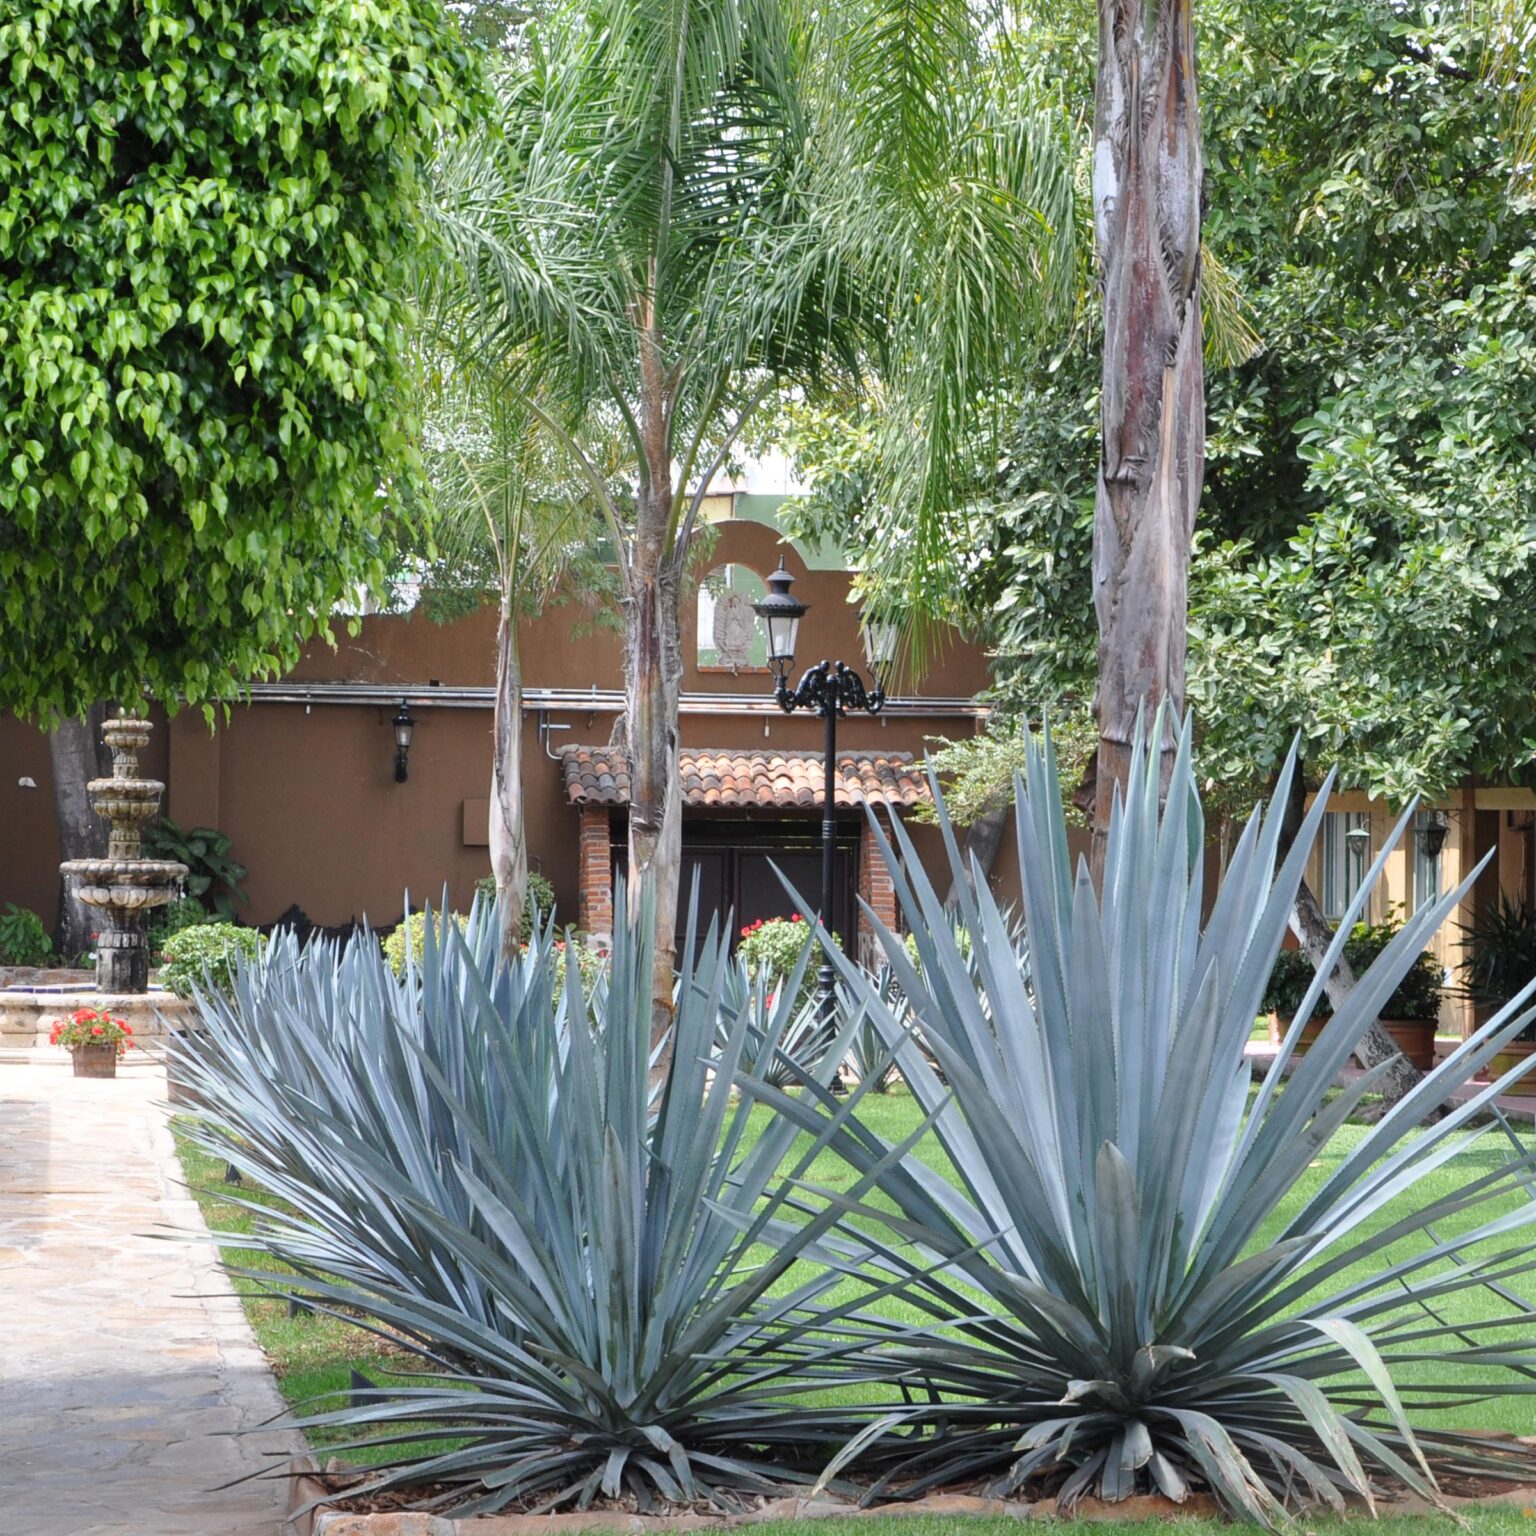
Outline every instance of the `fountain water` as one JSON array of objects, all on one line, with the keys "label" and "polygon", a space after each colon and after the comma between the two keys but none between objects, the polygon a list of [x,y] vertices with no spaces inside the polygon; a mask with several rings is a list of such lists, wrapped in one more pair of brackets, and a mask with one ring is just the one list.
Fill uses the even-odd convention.
[{"label": "fountain water", "polygon": [[149,954],[143,920],[148,912],[172,902],[189,873],[183,863],[142,858],[142,826],[157,815],[165,785],[138,777],[137,752],[149,743],[150,721],[126,715],[105,721],[102,737],[113,754],[113,776],[87,784],[93,812],[110,823],[107,858],[66,861],[60,872],[76,882],[76,894],[83,903],[101,912],[108,926],[97,934],[96,967],[98,989],[105,993],[144,993],[149,987]]}]

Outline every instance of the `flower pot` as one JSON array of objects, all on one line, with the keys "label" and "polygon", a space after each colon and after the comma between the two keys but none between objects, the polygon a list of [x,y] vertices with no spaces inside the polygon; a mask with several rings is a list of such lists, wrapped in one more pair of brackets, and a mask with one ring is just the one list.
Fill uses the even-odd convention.
[{"label": "flower pot", "polygon": [[1435,1041],[1437,1026],[1437,1020],[1402,1020],[1382,1018],[1377,1020],[1412,1066],[1421,1071],[1429,1071],[1435,1064]]},{"label": "flower pot", "polygon": [[[1328,1017],[1319,1017],[1314,1014],[1305,1027],[1292,1053],[1293,1057],[1305,1055],[1308,1048],[1318,1037],[1328,1021]],[[1268,1016],[1269,1043],[1277,1048],[1292,1024],[1293,1016],[1281,1015],[1272,1010]]]},{"label": "flower pot", "polygon": [[89,1044],[75,1047],[71,1051],[74,1075],[78,1077],[107,1078],[115,1077],[119,1052],[116,1044]]},{"label": "flower pot", "polygon": [[[1477,1074],[1479,1081],[1493,1082],[1536,1052],[1536,1041],[1515,1040],[1506,1045]],[[1516,1092],[1524,1094],[1536,1092],[1536,1074],[1528,1074],[1516,1086]]]}]

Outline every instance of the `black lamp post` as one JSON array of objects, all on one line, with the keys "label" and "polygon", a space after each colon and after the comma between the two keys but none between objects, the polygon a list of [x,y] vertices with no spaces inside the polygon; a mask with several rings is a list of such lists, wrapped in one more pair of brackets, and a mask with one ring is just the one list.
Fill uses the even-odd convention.
[{"label": "black lamp post", "polygon": [[[820,714],[825,723],[824,794],[820,920],[830,935],[834,884],[836,756],[836,727],[838,718],[852,712],[878,714],[887,700],[878,673],[892,660],[896,638],[895,625],[866,620],[862,630],[867,659],[875,682],[867,691],[859,674],[840,661],[823,660],[806,671],[796,688],[790,689],[787,678],[794,658],[799,623],[809,607],[789,594],[795,578],[786,570],[782,557],[779,568],[767,578],[768,595],[754,606],[767,632],[769,663],[776,675],[775,700],[786,714],[807,708]],[[834,1004],[835,971],[828,957],[818,969],[818,1016],[825,1025],[831,1022]]]},{"label": "black lamp post", "polygon": [[415,722],[408,709],[406,700],[402,699],[392,722],[396,747],[395,770],[395,782],[406,783],[408,775],[408,755],[412,742]]}]

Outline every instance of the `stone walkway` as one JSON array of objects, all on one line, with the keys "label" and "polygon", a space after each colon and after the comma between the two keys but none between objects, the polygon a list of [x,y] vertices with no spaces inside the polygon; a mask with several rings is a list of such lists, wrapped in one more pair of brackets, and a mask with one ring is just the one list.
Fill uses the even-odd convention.
[{"label": "stone walkway", "polygon": [[165,1073],[140,1052],[130,1052],[114,1081],[75,1079],[64,1053],[38,1050],[0,1062],[0,1529],[30,1536],[278,1536],[286,1485],[268,1477],[219,1492],[214,1489],[297,1449],[292,1437],[270,1431],[235,1436],[228,1431],[261,1424],[283,1408],[274,1383],[209,1245],[150,1237],[157,1229],[204,1230],[195,1204],[182,1186],[165,1118]]}]

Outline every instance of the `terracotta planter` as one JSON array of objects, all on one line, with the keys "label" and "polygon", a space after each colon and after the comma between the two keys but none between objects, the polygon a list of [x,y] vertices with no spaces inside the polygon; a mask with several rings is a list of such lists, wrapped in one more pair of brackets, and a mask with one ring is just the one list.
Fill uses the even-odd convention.
[{"label": "terracotta planter", "polygon": [[74,1047],[71,1052],[74,1075],[78,1077],[105,1078],[115,1078],[119,1052],[116,1044],[93,1044]]},{"label": "terracotta planter", "polygon": [[[1293,1057],[1305,1055],[1309,1047],[1318,1037],[1328,1021],[1328,1017],[1319,1017],[1314,1014],[1305,1027],[1292,1053]],[[1269,1044],[1278,1048],[1291,1025],[1293,1016],[1284,1016],[1272,1011],[1268,1015]]]},{"label": "terracotta planter", "polygon": [[1435,1063],[1435,1043],[1437,1020],[1398,1020],[1382,1018],[1378,1022],[1413,1066],[1420,1071],[1431,1070]]},{"label": "terracotta planter", "polygon": [[[1517,1041],[1504,1046],[1478,1074],[1478,1080],[1488,1082],[1495,1080],[1536,1053],[1536,1041]],[[1523,1094],[1536,1092],[1536,1073],[1529,1074],[1516,1087],[1516,1091]]]}]

